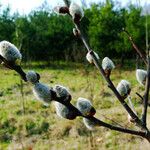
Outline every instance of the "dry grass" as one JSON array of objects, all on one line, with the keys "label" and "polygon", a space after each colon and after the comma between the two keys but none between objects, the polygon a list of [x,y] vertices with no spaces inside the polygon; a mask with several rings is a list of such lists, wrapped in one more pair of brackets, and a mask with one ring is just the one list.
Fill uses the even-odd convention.
[{"label": "dry grass", "polygon": [[[25,104],[25,115],[22,111],[22,99],[20,91],[20,78],[12,71],[1,68],[0,71],[1,76],[0,85],[0,149],[18,150],[22,149],[35,150],[74,150],[84,150],[82,149],[91,150],[117,150],[124,149],[122,150],[138,149],[136,150],[144,149],[148,149],[149,146],[147,142],[139,137],[123,134],[100,127],[93,131],[92,132],[86,129],[82,122],[82,118],[77,118],[76,120],[72,121],[61,119],[55,114],[55,110],[53,104],[48,107],[43,106],[43,104],[35,99],[32,93],[32,85],[25,83],[23,85],[25,97],[24,96]],[[73,97],[72,103],[75,104],[78,97],[83,97],[91,99],[97,111],[96,117],[109,122],[113,119],[120,124],[131,128],[135,127],[133,125],[128,123],[126,113],[105,83],[99,73],[94,69],[88,68],[84,69],[84,65],[75,65],[71,67],[60,67],[56,69],[47,67],[43,69],[40,67],[36,67],[36,71],[41,74],[41,81],[50,85],[60,84],[69,87]],[[134,94],[137,91],[142,94],[143,90],[138,84],[135,78],[135,71],[130,69],[122,70],[124,69],[115,69],[112,74],[112,79],[115,85],[122,79],[127,79],[133,86],[131,95],[137,110],[141,114],[141,106],[139,98]],[[150,127],[150,114],[149,116],[148,122]]]}]

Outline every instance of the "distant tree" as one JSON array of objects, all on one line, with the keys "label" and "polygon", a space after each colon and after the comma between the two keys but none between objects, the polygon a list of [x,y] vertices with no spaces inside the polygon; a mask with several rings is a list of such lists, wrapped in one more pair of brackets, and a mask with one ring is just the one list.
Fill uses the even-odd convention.
[{"label": "distant tree", "polygon": [[10,7],[5,7],[7,8],[3,9],[0,15],[0,40],[5,40],[12,41],[13,37],[13,35],[15,28],[14,19],[12,15],[11,17],[10,10],[11,10]]},{"label": "distant tree", "polygon": [[[144,23],[142,18],[141,15],[141,9],[140,7],[136,7],[132,5],[130,5],[129,8],[128,12],[125,15],[125,19],[124,17],[125,23],[125,27],[127,31],[131,34],[135,42],[139,47],[143,49],[143,48],[145,44],[144,45],[144,40],[140,40],[143,39],[144,39],[145,33]],[[131,51],[132,47],[131,48],[131,44],[129,44],[129,42],[128,37],[124,36],[124,38],[123,38],[126,49],[125,51]]]},{"label": "distant tree", "polygon": [[114,56],[115,53],[116,55],[116,45],[118,42],[118,31],[119,33],[122,27],[121,20],[120,16],[119,18],[118,10],[115,10],[113,2],[109,0],[107,0],[106,3],[105,3],[98,5],[93,5],[91,8],[91,12],[92,14],[90,19],[89,34],[90,38],[90,42],[92,46],[99,54],[103,56],[107,54],[107,56]]}]

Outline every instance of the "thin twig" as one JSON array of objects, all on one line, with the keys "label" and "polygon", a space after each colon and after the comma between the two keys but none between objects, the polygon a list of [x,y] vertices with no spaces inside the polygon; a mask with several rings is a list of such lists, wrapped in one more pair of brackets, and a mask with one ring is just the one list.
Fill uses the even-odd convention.
[{"label": "thin twig", "polygon": [[148,64],[147,73],[146,84],[145,88],[144,101],[143,102],[144,106],[142,114],[142,121],[144,126],[146,127],[147,121],[146,123],[147,113],[148,102],[149,96],[150,82],[150,59],[148,56]]},{"label": "thin twig", "polygon": [[141,58],[147,67],[147,63],[146,58],[139,48],[137,47],[133,39],[129,33],[128,31],[123,28],[123,30],[127,35],[129,39],[132,44],[133,47],[137,53]]},{"label": "thin twig", "polygon": [[147,13],[146,15],[146,28],[145,26],[146,32],[146,45],[147,59],[148,63],[147,70],[147,76],[146,80],[145,91],[143,105],[142,120],[144,126],[148,125],[147,124],[147,114],[148,102],[149,96],[150,82],[150,56],[149,52],[148,37],[148,26],[147,17]]},{"label": "thin twig", "polygon": [[104,118],[119,126],[123,128],[123,126],[119,123],[113,120],[102,114],[101,114]]},{"label": "thin twig", "polygon": [[24,116],[26,112],[25,105],[24,93],[23,88],[23,82],[20,78],[20,91],[22,99],[22,109]]},{"label": "thin twig", "polygon": [[146,44],[145,42],[146,46],[147,57],[148,56],[150,55],[149,52],[149,47],[148,34],[148,22],[147,18],[148,20],[147,15],[149,14],[146,14],[146,21],[145,26],[146,38],[145,36],[146,40]]},{"label": "thin twig", "polygon": [[136,91],[136,95],[141,99],[142,102],[142,104],[144,100],[142,96],[137,92]]},{"label": "thin twig", "polygon": [[100,126],[102,126],[108,128],[112,130],[115,130],[121,132],[130,134],[139,136],[144,137],[146,136],[146,131],[140,131],[132,130],[120,127],[117,127],[110,124],[104,122],[94,117],[84,117],[86,118]]}]

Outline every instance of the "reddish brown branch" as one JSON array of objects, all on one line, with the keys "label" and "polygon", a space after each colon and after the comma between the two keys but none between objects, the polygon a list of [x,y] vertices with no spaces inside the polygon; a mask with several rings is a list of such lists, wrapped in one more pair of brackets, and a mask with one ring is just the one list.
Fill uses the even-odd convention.
[{"label": "reddish brown branch", "polygon": [[132,44],[133,47],[137,53],[141,58],[145,64],[146,66],[147,64],[146,57],[145,56],[141,51],[136,45],[133,39],[129,33],[130,32],[126,31],[123,27],[123,30],[127,35],[129,39]]}]

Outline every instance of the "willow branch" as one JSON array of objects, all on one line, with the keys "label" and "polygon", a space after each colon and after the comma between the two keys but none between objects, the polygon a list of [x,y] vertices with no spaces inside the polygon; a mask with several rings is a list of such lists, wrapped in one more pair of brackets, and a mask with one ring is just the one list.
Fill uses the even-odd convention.
[{"label": "willow branch", "polygon": [[128,31],[126,31],[123,27],[123,30],[127,35],[132,45],[136,52],[141,58],[147,67],[147,62],[145,57],[143,53],[141,51],[136,45],[132,37],[131,36]]},{"label": "willow branch", "polygon": [[[119,94],[114,85],[110,79],[110,78],[106,76],[104,71],[100,64],[99,64],[98,60],[88,44],[84,35],[84,33],[82,33],[82,31],[79,24],[78,24],[73,21],[76,28],[79,32],[80,34],[80,38],[82,41],[88,52],[90,52],[91,55],[93,59],[95,65],[99,71],[100,75],[101,74],[108,84],[108,85],[120,102],[125,109],[128,113],[135,121],[138,126],[145,130],[146,130],[147,133],[149,133],[149,131],[146,126],[144,126],[142,122],[138,117],[131,109],[126,102],[125,102],[123,97]],[[103,122],[99,120],[99,122],[96,118],[92,117],[93,118],[87,118],[90,119],[98,123],[99,123],[99,125],[106,127],[110,129],[115,130],[122,132],[128,133],[136,135],[140,135],[145,137],[145,132],[136,131],[132,130],[125,129],[120,127],[116,127],[109,124]],[[147,63],[143,55],[134,43],[131,37],[130,38],[131,41],[133,46],[137,52],[143,60],[146,65],[147,65]],[[64,0],[64,1],[68,8],[69,6],[69,4],[66,4],[66,0]],[[82,116],[86,118],[88,117]]]},{"label": "willow branch", "polygon": [[78,109],[69,102],[63,101],[63,99],[57,97],[56,99],[55,97],[55,101],[56,101],[66,106],[69,110],[74,112],[76,115],[76,116],[80,116],[90,120],[91,121],[97,126],[102,126],[107,128],[113,130],[121,132],[130,134],[140,136],[144,138],[146,138],[146,136],[147,132],[145,131],[140,131],[132,130],[121,127],[115,126],[102,121],[94,117],[84,116],[82,114]]},{"label": "willow branch", "polygon": [[78,30],[79,30],[81,35],[80,37],[83,43],[87,49],[90,53],[93,58],[95,66],[96,66],[99,71],[100,75],[101,74],[108,84],[108,85],[112,91],[113,91],[115,95],[118,99],[122,105],[128,113],[135,121],[137,125],[143,129],[148,130],[145,126],[144,127],[141,121],[138,117],[132,110],[124,100],[122,96],[119,94],[114,85],[110,79],[110,78],[106,76],[104,71],[100,64],[99,63],[98,59],[95,56],[94,52],[91,49],[90,51],[90,46],[88,45],[86,41],[83,32],[82,34],[82,30],[81,30],[79,25],[77,24],[75,24],[75,26],[77,29]]},{"label": "willow branch", "polygon": [[145,88],[146,86],[145,91],[143,102],[144,108],[143,107],[142,117],[142,121],[144,126],[146,127],[147,121],[146,123],[147,114],[148,102],[149,96],[150,82],[150,59],[148,56],[148,62],[147,73],[146,84]]},{"label": "willow branch", "polygon": [[26,77],[26,74],[19,65],[15,65],[14,62],[10,62],[5,59],[5,58],[0,55],[0,59],[3,63],[4,61],[4,63],[7,67],[16,71],[26,83],[27,80]]}]

